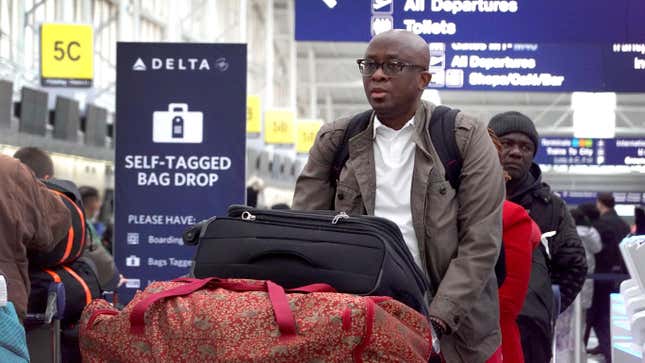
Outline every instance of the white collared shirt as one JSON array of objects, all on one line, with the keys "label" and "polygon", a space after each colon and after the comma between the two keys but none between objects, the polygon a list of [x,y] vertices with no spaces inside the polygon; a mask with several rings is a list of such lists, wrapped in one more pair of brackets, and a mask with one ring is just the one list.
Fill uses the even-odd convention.
[{"label": "white collared shirt", "polygon": [[410,120],[399,130],[395,130],[381,123],[375,114],[373,133],[373,145],[376,175],[376,186],[374,215],[389,219],[399,226],[405,241],[416,263],[421,267],[421,259],[418,244],[413,225],[411,207],[411,188],[414,165],[415,145],[413,138],[415,132],[414,117]]}]

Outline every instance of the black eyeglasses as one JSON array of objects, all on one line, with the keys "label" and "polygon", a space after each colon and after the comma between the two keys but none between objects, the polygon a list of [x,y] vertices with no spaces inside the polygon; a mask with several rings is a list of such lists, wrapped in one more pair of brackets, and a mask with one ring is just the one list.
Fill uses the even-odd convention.
[{"label": "black eyeglasses", "polygon": [[372,76],[380,66],[382,68],[384,73],[389,76],[393,76],[403,72],[405,68],[417,68],[424,71],[426,70],[426,67],[418,65],[406,63],[394,60],[390,60],[383,63],[379,63],[368,59],[359,59],[355,62],[357,62],[360,73],[364,76]]}]

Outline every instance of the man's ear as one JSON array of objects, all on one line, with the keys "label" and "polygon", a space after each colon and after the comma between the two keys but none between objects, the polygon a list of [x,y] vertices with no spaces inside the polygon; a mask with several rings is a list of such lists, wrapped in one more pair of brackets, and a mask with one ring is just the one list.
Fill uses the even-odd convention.
[{"label": "man's ear", "polygon": [[428,71],[423,71],[420,73],[419,84],[419,89],[422,90],[426,89],[432,78],[432,74]]}]

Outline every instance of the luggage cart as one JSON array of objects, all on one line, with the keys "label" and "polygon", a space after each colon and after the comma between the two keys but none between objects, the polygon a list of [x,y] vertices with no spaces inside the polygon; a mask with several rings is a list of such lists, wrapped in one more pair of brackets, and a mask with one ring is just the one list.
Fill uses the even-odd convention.
[{"label": "luggage cart", "polygon": [[61,321],[65,308],[65,292],[63,283],[59,282],[54,282],[49,285],[48,292],[46,310],[42,313],[28,313],[24,322],[26,333],[27,343],[31,361],[37,363],[44,362],[61,363],[60,337],[61,331]]}]

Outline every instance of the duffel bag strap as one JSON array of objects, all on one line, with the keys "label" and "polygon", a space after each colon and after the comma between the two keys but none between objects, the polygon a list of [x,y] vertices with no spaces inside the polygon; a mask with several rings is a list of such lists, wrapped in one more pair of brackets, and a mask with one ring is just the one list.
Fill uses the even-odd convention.
[{"label": "duffel bag strap", "polygon": [[282,287],[270,281],[266,281],[266,285],[268,294],[279,330],[281,334],[280,339],[281,341],[288,340],[296,336],[296,323],[288,301],[286,293]]},{"label": "duffel bag strap", "polygon": [[[291,311],[285,291],[281,286],[270,281],[259,281],[255,283],[214,278],[199,279],[191,278],[182,278],[173,280],[173,282],[185,282],[186,284],[164,291],[150,295],[136,304],[129,316],[130,324],[130,332],[133,334],[141,334],[145,333],[145,313],[151,305],[160,300],[171,297],[184,296],[189,295],[209,285],[233,291],[241,292],[252,291],[267,291],[281,335],[280,339],[288,339],[296,335],[296,327],[295,320]],[[337,292],[334,288],[326,284],[314,284],[287,290],[290,292],[311,293],[316,292]]]},{"label": "duffel bag strap", "polygon": [[117,315],[120,313],[116,310],[106,309],[98,309],[91,313],[92,314],[88,320],[86,327],[87,330],[91,330],[93,328],[95,320],[100,316],[103,315]]},{"label": "duffel bag strap", "polygon": [[136,304],[129,316],[130,324],[130,332],[133,334],[141,334],[145,333],[145,323],[144,321],[145,313],[151,305],[160,300],[170,297],[185,296],[199,290],[212,281],[216,279],[213,278],[206,278],[208,279],[196,280],[174,288],[150,295]]}]

